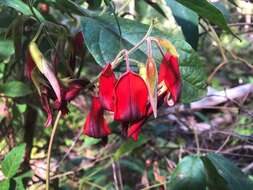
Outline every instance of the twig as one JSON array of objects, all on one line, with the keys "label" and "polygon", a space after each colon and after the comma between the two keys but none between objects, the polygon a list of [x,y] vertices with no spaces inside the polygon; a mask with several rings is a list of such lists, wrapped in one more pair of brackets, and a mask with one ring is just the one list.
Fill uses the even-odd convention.
[{"label": "twig", "polygon": [[147,190],[151,189],[165,185],[168,183],[169,183],[169,181],[165,181],[167,182],[155,184],[141,189],[142,190]]},{"label": "twig", "polygon": [[106,190],[107,189],[95,183],[93,183],[85,179],[83,181],[82,179],[82,183],[84,183],[97,188],[98,189],[102,190]]},{"label": "twig", "polygon": [[242,169],[243,172],[247,172],[253,168],[253,162],[251,163]]},{"label": "twig", "polygon": [[[251,83],[242,85],[229,89],[222,91],[212,92],[210,93],[205,97],[198,101],[194,102],[187,106],[181,105],[175,107],[175,110],[181,111],[192,110],[197,110],[210,106],[215,106],[226,102],[230,100],[235,100],[233,99],[241,98],[245,96],[245,94],[252,93],[253,93],[253,84],[249,84]],[[170,109],[172,108],[168,108],[168,110]]]},{"label": "twig", "polygon": [[79,139],[82,134],[83,129],[81,128],[80,130],[74,139],[74,140],[71,146],[68,150],[64,155],[61,160],[57,163],[56,167],[57,169],[60,165],[66,158],[70,153]]},{"label": "twig", "polygon": [[236,146],[225,150],[222,152],[229,153],[239,150],[244,149],[248,149],[253,151],[253,146],[251,145],[238,145],[240,146]]},{"label": "twig", "polygon": [[222,152],[222,150],[226,145],[229,141],[231,136],[232,135],[229,135],[224,142],[216,152],[217,153],[219,153],[221,150]]},{"label": "twig", "polygon": [[123,186],[121,174],[120,168],[118,163],[112,159],[112,163],[113,173],[114,181],[116,190],[122,190],[124,189]]},{"label": "twig", "polygon": [[209,84],[210,84],[212,80],[215,75],[223,66],[227,64],[228,61],[226,56],[225,53],[224,49],[218,36],[216,33],[216,32],[211,25],[208,25],[208,27],[211,31],[211,33],[209,33],[211,36],[216,42],[220,51],[222,57],[222,61],[214,70],[209,76],[207,82]]},{"label": "twig", "polygon": [[55,136],[58,125],[61,115],[61,111],[59,111],[56,118],[53,128],[51,135],[48,149],[47,154],[47,163],[46,178],[46,190],[49,190],[50,180],[50,161],[52,148],[54,137]]}]

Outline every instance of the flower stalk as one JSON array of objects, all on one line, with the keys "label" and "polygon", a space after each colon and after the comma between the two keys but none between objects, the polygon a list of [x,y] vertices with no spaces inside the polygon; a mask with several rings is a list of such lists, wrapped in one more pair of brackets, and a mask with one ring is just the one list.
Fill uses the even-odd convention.
[{"label": "flower stalk", "polygon": [[60,118],[62,113],[60,112],[62,111],[59,111],[56,118],[52,131],[50,138],[47,154],[47,161],[46,176],[46,190],[49,190],[50,186],[50,160],[51,156],[52,148],[53,143],[57,128],[58,127]]}]

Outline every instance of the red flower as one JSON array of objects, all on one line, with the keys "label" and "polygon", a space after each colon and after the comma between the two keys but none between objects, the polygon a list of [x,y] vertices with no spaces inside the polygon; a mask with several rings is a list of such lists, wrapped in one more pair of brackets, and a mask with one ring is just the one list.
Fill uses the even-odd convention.
[{"label": "red flower", "polygon": [[126,73],[121,76],[117,83],[115,87],[115,92],[114,119],[121,122],[135,122],[141,119],[146,116],[146,112],[148,100],[148,90],[144,80],[138,75],[129,70]]},{"label": "red flower", "polygon": [[85,86],[89,84],[89,81],[86,79],[77,79],[79,80],[74,80],[71,82],[70,83],[68,87],[64,89],[65,88],[61,88],[61,93],[63,96],[62,101],[60,102],[57,100],[55,96],[50,97],[54,100],[54,106],[57,110],[61,110],[63,114],[63,115],[68,113],[68,111],[67,104],[75,98],[77,97],[80,92]]},{"label": "red flower", "polygon": [[24,72],[26,73],[24,73],[27,78],[30,79],[31,79],[32,72],[33,70],[36,66],[35,62],[33,60],[29,51],[27,51],[26,54],[26,58],[25,63],[26,61],[25,66],[25,70]]},{"label": "red flower", "polygon": [[85,86],[89,84],[89,80],[85,79],[79,79],[77,80],[73,80],[69,85],[65,91],[64,94],[64,101],[70,102],[72,100],[76,97]]},{"label": "red flower", "polygon": [[114,88],[117,81],[112,69],[111,64],[107,64],[105,68],[103,70],[99,78],[99,97],[102,105],[106,110],[113,111],[114,104],[113,106],[113,104]]},{"label": "red flower", "polygon": [[181,77],[179,67],[179,61],[177,56],[172,55],[168,52],[167,52],[164,57],[160,66],[159,75],[159,83],[160,83],[164,82],[168,90],[168,93],[170,93],[173,101],[175,104],[178,100],[180,95],[181,85]]},{"label": "red flower", "polygon": [[109,127],[104,118],[103,113],[104,115],[104,110],[101,104],[99,97],[95,97],[95,95],[92,99],[92,102],[91,109],[87,117],[86,121],[84,125],[84,134],[91,137],[98,138],[104,137],[110,134],[111,132]]}]

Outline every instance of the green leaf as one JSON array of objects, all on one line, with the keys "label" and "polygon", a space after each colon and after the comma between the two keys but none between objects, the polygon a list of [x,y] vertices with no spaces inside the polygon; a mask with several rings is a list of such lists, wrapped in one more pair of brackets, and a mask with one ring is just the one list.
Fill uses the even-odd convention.
[{"label": "green leaf", "polygon": [[0,181],[0,190],[9,190],[10,186],[10,182],[9,179],[4,179],[6,180]]},{"label": "green leaf", "polygon": [[[137,22],[126,19],[118,18],[121,30],[122,37],[121,39],[116,22],[114,18],[110,16],[103,16],[94,18],[82,17],[81,23],[82,31],[86,37],[85,44],[97,63],[103,67],[107,63],[112,62],[121,49],[130,49],[140,41],[146,33],[148,29],[148,26]],[[205,93],[205,85],[206,75],[204,71],[204,66],[196,53],[184,39],[177,38],[176,36],[165,33],[153,28],[152,36],[168,39],[176,47],[179,54],[180,66],[183,81],[182,96],[182,102],[186,103],[197,99]],[[138,60],[140,62],[145,63],[147,58],[146,46],[144,45],[129,56],[132,59]],[[154,49],[153,54],[156,64],[160,64],[162,57],[158,49]]]},{"label": "green leaf", "polygon": [[223,14],[226,21],[228,22],[231,17],[229,8],[227,7],[226,6],[223,2],[217,1],[219,2],[213,2],[212,5],[213,5],[218,9],[219,9],[222,14]]},{"label": "green leaf", "polygon": [[12,40],[0,40],[0,59],[5,59],[7,58],[14,53],[14,45]]},{"label": "green leaf", "polygon": [[114,152],[113,158],[116,162],[118,160],[123,156],[130,153],[148,141],[148,139],[141,135],[140,134],[138,141],[136,142],[131,139],[129,139],[125,142],[122,144],[121,145],[115,153]]},{"label": "green leaf", "polygon": [[16,97],[22,97],[27,95],[31,93],[31,90],[27,85],[20,81],[12,81],[2,84],[0,84],[0,93],[2,93],[9,97],[15,98]]},{"label": "green leaf", "polygon": [[102,1],[103,0],[87,0],[87,2],[89,5],[89,9],[96,9],[100,8]]},{"label": "green leaf", "polygon": [[25,190],[25,188],[22,180],[25,178],[32,178],[33,174],[34,175],[32,171],[29,171],[21,175],[18,175],[20,176],[14,178],[16,185],[16,190]]},{"label": "green leaf", "polygon": [[224,30],[233,34],[233,33],[227,24],[223,14],[221,13],[219,9],[218,9],[207,1],[208,0],[175,0],[177,1],[183,5],[194,11],[200,16],[207,19],[211,22],[215,24]]},{"label": "green leaf", "polygon": [[236,0],[228,0],[229,2],[233,4],[233,5],[237,7],[238,6],[236,2],[234,1]]},{"label": "green leaf", "polygon": [[198,28],[199,18],[197,14],[195,12],[188,8],[182,5],[175,0],[166,0],[167,5],[171,8],[173,15],[175,18],[175,19],[179,26],[181,26],[183,33],[187,42],[195,49],[197,49],[199,34]]},{"label": "green leaf", "polygon": [[90,136],[85,136],[84,139],[84,144],[87,146],[91,146],[97,144],[101,141],[101,139],[89,137]]},{"label": "green leaf", "polygon": [[15,106],[17,106],[19,113],[24,113],[25,112],[27,108],[27,104],[18,104]]},{"label": "green leaf", "polygon": [[203,163],[201,159],[197,156],[188,156],[183,158],[177,166],[171,177],[170,182],[168,186],[170,187],[170,190],[206,190],[205,172]]},{"label": "green leaf", "polygon": [[14,178],[16,185],[16,190],[25,190],[24,184],[23,183],[22,178]]},{"label": "green leaf", "polygon": [[150,0],[144,0],[144,2],[145,2],[152,7],[163,16],[166,18],[167,18],[167,16],[163,9],[160,5],[160,3],[157,3]]},{"label": "green leaf", "polygon": [[93,12],[89,10],[82,8],[81,6],[70,0],[56,0],[56,6],[60,7],[60,9],[65,11],[68,12],[79,15],[84,16],[88,16],[95,12]]},{"label": "green leaf", "polygon": [[[180,59],[180,69],[182,77],[182,81],[183,85],[181,95],[181,101],[184,103],[188,103],[192,102],[201,97],[205,94],[206,85],[205,83],[206,79],[206,75],[204,70],[204,65],[200,60],[196,52],[192,52],[194,51],[188,49],[187,59],[186,57],[183,62]],[[187,49],[184,50],[187,51]]]},{"label": "green leaf", "polygon": [[212,153],[200,158],[203,160],[206,170],[207,176],[208,186],[210,190],[253,190],[253,184],[245,174],[235,165],[230,161],[219,154]]},{"label": "green leaf", "polygon": [[[0,2],[0,6],[2,3],[2,5],[13,8],[14,9],[19,12],[23,13],[23,14],[28,16],[32,16],[33,14],[28,5],[26,4],[20,0],[1,0]],[[45,20],[38,10],[33,7],[33,9],[36,15],[40,20],[40,21],[44,21]]]},{"label": "green leaf", "polygon": [[10,178],[14,176],[17,172],[20,165],[22,163],[25,152],[25,144],[20,144],[20,145],[12,149],[5,157],[1,165],[2,165],[2,170],[5,176],[6,177]]}]

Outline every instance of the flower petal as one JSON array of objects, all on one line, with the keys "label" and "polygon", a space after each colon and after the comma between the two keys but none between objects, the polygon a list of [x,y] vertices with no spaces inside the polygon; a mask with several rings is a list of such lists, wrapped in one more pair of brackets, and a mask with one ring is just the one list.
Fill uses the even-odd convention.
[{"label": "flower petal", "polygon": [[181,76],[179,68],[179,62],[178,57],[174,56],[167,52],[164,57],[160,66],[159,75],[159,84],[164,81],[165,84],[169,90],[170,93],[173,101],[174,101],[174,103],[178,101],[180,95],[181,87]]},{"label": "flower petal", "polygon": [[149,94],[149,98],[151,106],[153,110],[154,116],[156,119],[157,115],[157,95],[158,97],[157,89],[158,75],[156,65],[154,59],[152,57],[148,57],[146,65],[146,81],[148,89]]},{"label": "flower petal", "polygon": [[47,88],[43,88],[41,91],[41,94],[40,99],[43,110],[47,113],[47,119],[45,123],[44,124],[44,125],[46,128],[50,126],[52,123],[53,117],[51,107],[50,109],[49,98],[48,90]]},{"label": "flower petal", "polygon": [[[141,130],[142,125],[146,122],[150,115],[151,116],[153,112],[153,110],[150,104],[148,104],[146,113],[146,117],[145,117],[142,119],[136,122],[132,123],[131,124],[128,128],[127,135],[128,137],[132,137],[134,141],[137,141],[138,139],[139,134]],[[163,104],[163,100],[165,96],[164,92],[163,94],[159,95],[158,98],[157,106],[158,108]]]},{"label": "flower petal", "polygon": [[79,80],[75,80],[71,82],[65,91],[64,96],[64,101],[67,101],[68,102],[74,99],[80,92],[83,88],[89,84],[90,84],[89,80],[87,79],[77,79]]},{"label": "flower petal", "polygon": [[142,125],[143,125],[146,120],[145,118],[133,124],[128,128],[127,135],[128,137],[132,137],[134,141],[137,141],[138,139],[139,134],[141,130]]},{"label": "flower petal", "polygon": [[126,73],[121,76],[117,83],[115,87],[115,93],[114,118],[116,121],[127,122],[134,122],[139,120],[146,116],[146,111],[148,100],[148,90],[144,80],[138,75],[134,73],[131,71],[127,71]]},{"label": "flower petal", "polygon": [[104,118],[103,113],[104,115],[104,110],[100,102],[100,101],[99,97],[95,97],[95,95],[92,99],[92,102],[91,109],[86,119],[86,121],[84,125],[84,131],[83,131],[85,135],[96,138],[99,138],[107,136],[111,133],[110,129]]},{"label": "flower petal", "polygon": [[35,62],[33,60],[31,55],[29,51],[27,51],[26,54],[25,69],[25,73],[24,73],[27,78],[30,79],[31,79],[32,72],[33,70],[36,66]]},{"label": "flower petal", "polygon": [[111,64],[107,64],[107,65],[103,70],[99,78],[99,96],[102,106],[107,110],[113,111],[113,104],[114,88],[117,81],[112,69]]},{"label": "flower petal", "polygon": [[36,43],[35,42],[31,42],[29,45],[29,50],[32,58],[39,70],[48,80],[48,81],[53,89],[56,96],[59,102],[61,102],[61,98],[62,99],[60,83],[54,71],[54,70],[53,66],[49,63],[40,51]]}]

